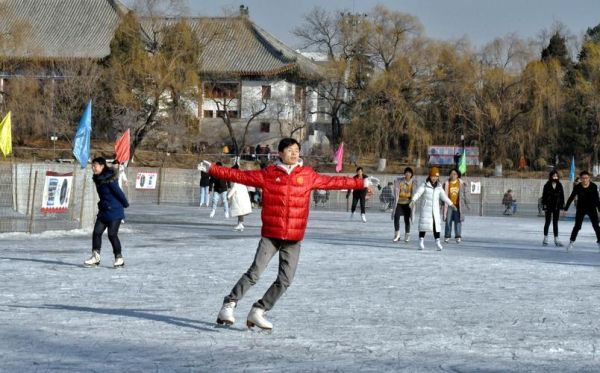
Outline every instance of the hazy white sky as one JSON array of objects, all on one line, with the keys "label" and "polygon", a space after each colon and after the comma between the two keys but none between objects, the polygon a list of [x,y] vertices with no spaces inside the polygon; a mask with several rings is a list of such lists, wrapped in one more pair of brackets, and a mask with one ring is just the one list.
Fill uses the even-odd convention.
[{"label": "hazy white sky", "polygon": [[[600,0],[255,0],[221,1],[189,0],[188,5],[193,15],[214,16],[223,14],[223,7],[236,9],[243,3],[249,7],[251,19],[263,28],[293,47],[297,47],[299,43],[290,31],[302,23],[302,16],[316,6],[331,10],[342,10],[360,12],[366,12],[378,4],[417,16],[423,24],[428,36],[438,39],[455,39],[466,36],[476,45],[482,45],[496,37],[515,32],[525,38],[534,37],[544,28],[549,29],[556,20],[566,25],[570,31],[577,36],[581,35],[588,27],[592,27],[600,23]],[[131,4],[135,0],[122,0],[127,4]]]}]

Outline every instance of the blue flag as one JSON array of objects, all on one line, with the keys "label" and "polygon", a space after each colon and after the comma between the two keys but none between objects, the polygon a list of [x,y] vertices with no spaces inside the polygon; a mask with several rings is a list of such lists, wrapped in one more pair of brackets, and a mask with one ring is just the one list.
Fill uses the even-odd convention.
[{"label": "blue flag", "polygon": [[575,180],[575,160],[573,155],[572,158],[570,168],[569,176],[570,182],[574,182]]},{"label": "blue flag", "polygon": [[91,99],[88,103],[80,120],[73,144],[73,154],[80,164],[81,168],[85,168],[90,157],[90,147],[91,125],[91,116],[92,104]]}]

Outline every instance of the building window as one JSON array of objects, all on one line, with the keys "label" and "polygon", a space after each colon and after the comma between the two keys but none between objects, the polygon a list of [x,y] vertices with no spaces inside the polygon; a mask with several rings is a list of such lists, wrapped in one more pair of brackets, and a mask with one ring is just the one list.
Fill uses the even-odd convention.
[{"label": "building window", "polygon": [[234,110],[230,110],[232,111],[228,111],[228,116],[233,119],[238,118],[238,111]]},{"label": "building window", "polygon": [[263,100],[267,100],[271,98],[271,86],[269,85],[263,85],[262,88],[262,98]]},{"label": "building window", "polygon": [[238,98],[239,94],[239,83],[217,83],[213,84],[205,84],[205,97],[211,99],[234,99]]},{"label": "building window", "polygon": [[261,122],[260,125],[260,132],[263,133],[269,133],[270,131],[270,123],[268,122]]},{"label": "building window", "polygon": [[216,113],[216,117],[221,118],[223,118],[225,115],[225,111],[223,110],[217,110]]},{"label": "building window", "polygon": [[203,113],[203,117],[206,118],[213,118],[214,113],[213,110],[204,110]]}]

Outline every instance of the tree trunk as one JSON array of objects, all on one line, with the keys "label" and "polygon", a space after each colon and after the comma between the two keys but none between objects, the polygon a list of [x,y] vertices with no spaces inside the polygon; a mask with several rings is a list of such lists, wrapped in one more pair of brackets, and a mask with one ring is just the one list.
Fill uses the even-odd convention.
[{"label": "tree trunk", "polygon": [[378,162],[377,171],[379,172],[383,172],[385,170],[386,166],[386,162],[387,162],[386,158],[379,158]]},{"label": "tree trunk", "polygon": [[501,162],[496,162],[495,165],[494,176],[498,177],[502,177],[503,175],[503,167]]}]

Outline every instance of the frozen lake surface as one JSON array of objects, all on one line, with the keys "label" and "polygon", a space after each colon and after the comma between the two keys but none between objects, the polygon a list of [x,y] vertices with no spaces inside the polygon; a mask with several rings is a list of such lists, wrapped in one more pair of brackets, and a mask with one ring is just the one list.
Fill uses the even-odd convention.
[{"label": "frozen lake surface", "polygon": [[[91,231],[51,232],[32,236],[20,233],[0,234],[0,372],[92,371],[105,372],[317,372],[325,371],[360,372],[434,371],[445,372],[538,371],[600,371],[600,257],[589,222],[585,222],[573,252],[565,253],[564,248],[542,247],[542,218],[496,217],[468,217],[463,227],[463,244],[448,243],[442,252],[434,252],[432,234],[427,235],[427,251],[416,251],[417,239],[408,244],[391,242],[393,227],[388,213],[368,213],[368,223],[349,221],[347,213],[312,211],[295,281],[268,316],[275,326],[271,334],[245,329],[246,314],[275,278],[277,259],[273,260],[264,276],[236,308],[237,323],[231,328],[216,328],[214,324],[223,298],[252,261],[260,232],[259,210],[253,213],[243,234],[231,231],[236,219],[224,220],[222,210],[211,220],[206,208],[163,206],[137,206],[128,210],[128,221],[121,231],[126,268],[112,269],[112,252],[105,235],[101,268],[83,268],[81,262],[90,255]],[[560,221],[561,239],[566,245],[573,221]]]}]

